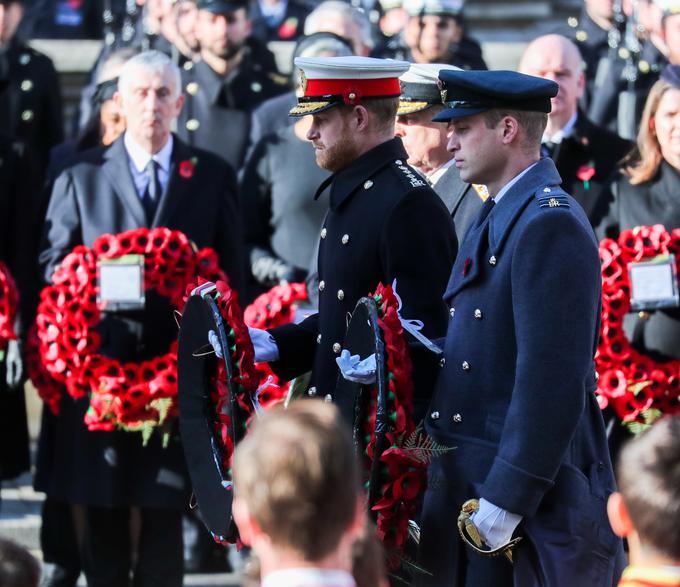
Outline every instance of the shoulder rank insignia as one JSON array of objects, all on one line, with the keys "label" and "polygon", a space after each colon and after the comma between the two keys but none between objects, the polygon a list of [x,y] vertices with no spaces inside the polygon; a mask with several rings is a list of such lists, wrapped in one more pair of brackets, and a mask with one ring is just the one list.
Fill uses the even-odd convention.
[{"label": "shoulder rank insignia", "polygon": [[395,160],[396,167],[405,175],[409,182],[412,187],[420,187],[428,185],[417,173],[412,171],[407,165],[403,164],[401,160]]},{"label": "shoulder rank insignia", "polygon": [[567,194],[558,188],[545,187],[539,190],[536,195],[539,207],[544,208],[569,208],[570,205]]}]

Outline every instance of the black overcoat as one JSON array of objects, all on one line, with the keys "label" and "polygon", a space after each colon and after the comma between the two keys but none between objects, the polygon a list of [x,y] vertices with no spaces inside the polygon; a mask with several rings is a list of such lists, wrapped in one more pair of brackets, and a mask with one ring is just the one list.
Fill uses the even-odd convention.
[{"label": "black overcoat", "polygon": [[[66,396],[62,402],[62,414],[57,418],[52,470],[46,490],[51,498],[90,505],[113,506],[184,507],[187,502],[189,485],[178,433],[174,431],[167,449],[162,448],[159,434],[153,434],[148,447],[143,448],[140,434],[121,432],[88,432],[82,419],[87,406],[87,399],[74,403]],[[77,245],[91,246],[99,235],[147,226],[140,198],[134,186],[122,137],[107,148],[98,148],[85,152],[76,164],[62,172],[54,185],[47,215],[44,240],[40,261],[48,282],[57,263]],[[211,246],[218,252],[221,264],[236,287],[241,288],[243,263],[241,228],[233,169],[222,160],[207,152],[189,147],[175,137],[170,180],[160,200],[152,225],[181,230],[200,247]],[[139,360],[165,352],[176,335],[176,327],[166,301],[150,292],[145,311],[136,315],[110,317],[101,324],[102,352],[122,360]],[[179,175],[179,162],[196,159],[192,178]]]},{"label": "black overcoat", "polygon": [[[398,293],[403,300],[402,317],[424,321],[423,334],[431,338],[442,337],[446,326],[446,311],[441,298],[458,247],[451,218],[441,200],[414,169],[406,164],[407,155],[400,138],[395,138],[377,146],[325,181],[318,190],[317,195],[330,185],[330,209],[322,226],[318,258],[319,292],[319,312],[297,325],[285,325],[271,331],[280,350],[280,359],[273,367],[287,380],[313,368],[312,385],[318,395],[334,394],[338,373],[335,358],[339,355],[345,336],[348,314],[352,312],[358,300],[374,291],[379,283],[390,285],[396,280]],[[429,393],[416,382],[418,392]]]}]

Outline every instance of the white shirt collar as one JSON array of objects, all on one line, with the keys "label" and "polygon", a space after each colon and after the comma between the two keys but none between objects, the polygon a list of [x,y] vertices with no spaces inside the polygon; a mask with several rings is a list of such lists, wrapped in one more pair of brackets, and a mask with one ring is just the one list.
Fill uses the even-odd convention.
[{"label": "white shirt collar", "polygon": [[542,138],[542,142],[550,142],[556,144],[561,143],[563,139],[569,137],[572,133],[578,118],[578,111],[575,111],[563,128],[558,131],[551,137],[546,134],[544,134]]},{"label": "white shirt collar", "polygon": [[281,20],[285,14],[287,9],[288,0],[282,0],[274,5],[270,5],[261,0],[258,1],[260,10],[262,14],[265,18],[270,18],[276,20]]},{"label": "white shirt collar", "polygon": [[135,167],[140,173],[144,171],[149,162],[152,158],[157,162],[163,171],[169,172],[174,140],[171,133],[166,143],[160,151],[153,156],[140,146],[132,137],[130,133],[125,132],[123,140],[127,152],[130,159]]},{"label": "white shirt collar", "polygon": [[509,181],[499,192],[494,198],[495,203],[498,204],[501,199],[513,185],[514,185],[531,169],[539,162],[535,162],[528,167]]},{"label": "white shirt collar", "polygon": [[455,164],[455,158],[451,159],[432,172],[428,177],[430,184],[434,186],[441,178],[451,166]]},{"label": "white shirt collar", "polygon": [[281,570],[271,573],[262,579],[261,587],[356,587],[356,584],[351,574],[345,571],[337,570],[301,567]]}]

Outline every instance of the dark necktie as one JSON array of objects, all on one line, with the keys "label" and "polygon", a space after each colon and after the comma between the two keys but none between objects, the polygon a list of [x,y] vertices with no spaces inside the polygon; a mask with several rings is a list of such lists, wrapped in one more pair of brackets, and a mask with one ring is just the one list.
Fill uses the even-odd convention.
[{"label": "dark necktie", "polygon": [[481,226],[491,211],[495,203],[494,198],[488,197],[485,201],[482,207],[479,212],[477,220],[475,224],[475,228]]},{"label": "dark necktie", "polygon": [[161,189],[158,177],[158,164],[154,159],[150,160],[145,169],[148,179],[147,187],[143,197],[142,202],[145,212],[147,224],[151,225],[154,217],[157,205],[161,195]]}]

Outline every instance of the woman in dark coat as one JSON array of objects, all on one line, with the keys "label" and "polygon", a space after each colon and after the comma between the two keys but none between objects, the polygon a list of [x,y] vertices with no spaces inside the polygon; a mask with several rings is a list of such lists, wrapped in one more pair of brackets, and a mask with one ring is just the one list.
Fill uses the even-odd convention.
[{"label": "woman in dark coat", "polygon": [[[617,238],[621,231],[644,225],[662,224],[668,232],[680,226],[680,65],[669,65],[651,90],[646,103],[637,140],[638,148],[624,163],[624,169],[613,186],[614,195],[608,213],[598,228],[598,237]],[[680,309],[671,309],[645,314],[643,319],[636,314],[626,327],[626,333],[638,349],[661,360],[680,357]]]}]

